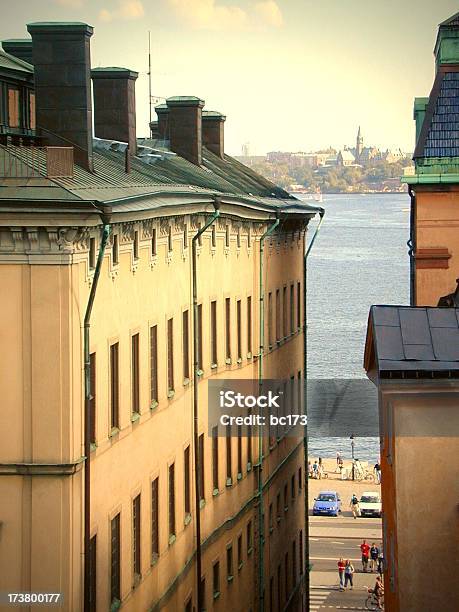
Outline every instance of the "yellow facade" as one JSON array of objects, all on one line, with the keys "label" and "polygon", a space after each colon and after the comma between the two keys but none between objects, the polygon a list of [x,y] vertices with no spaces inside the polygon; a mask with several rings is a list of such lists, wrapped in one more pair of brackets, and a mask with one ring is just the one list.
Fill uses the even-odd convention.
[{"label": "yellow facade", "polygon": [[[116,609],[117,580],[113,570],[116,523],[119,514],[120,557],[119,588],[122,610],[191,610],[196,605],[194,480],[193,467],[191,239],[206,218],[203,212],[182,206],[182,210],[112,215],[109,244],[104,256],[91,319],[90,336],[95,414],[95,439],[91,454],[91,497],[90,530],[95,552],[96,610]],[[66,611],[82,610],[83,555],[84,398],[83,319],[95,270],[91,268],[100,245],[100,223],[96,214],[80,213],[79,218],[37,213],[1,214],[0,277],[3,290],[2,310],[1,393],[0,495],[2,503],[0,590],[64,592]],[[243,441],[240,473],[237,438],[232,438],[231,482],[227,481],[227,448],[223,437],[218,442],[218,491],[214,490],[212,439],[207,432],[207,379],[212,378],[258,378],[259,331],[259,238],[268,227],[266,215],[234,215],[235,205],[228,205],[212,228],[203,235],[197,258],[198,301],[202,308],[202,376],[199,386],[199,434],[204,434],[204,498],[200,512],[206,609],[255,611],[257,599],[258,514],[256,505],[257,439],[252,439],[251,461],[246,437]],[[264,556],[265,603],[267,610],[299,597],[304,545],[303,439],[285,438],[266,448],[263,462],[265,535]],[[267,239],[264,264],[265,299],[272,293],[271,325],[265,304],[265,336],[274,336],[276,319],[282,321],[280,335],[265,352],[264,373],[266,378],[297,379],[303,368],[303,283],[304,225],[300,219]],[[119,385],[117,426],[113,428],[113,349],[118,344]],[[158,478],[158,554],[153,549],[152,483]],[[212,368],[210,311],[215,300],[217,317],[217,366]],[[157,402],[152,391],[152,330],[155,326],[157,347]],[[170,533],[171,465],[174,469],[175,534]],[[231,328],[231,360],[226,348],[226,299],[230,300]],[[189,448],[190,482],[185,485],[185,449]],[[140,508],[140,536],[135,540],[134,514]],[[184,349],[184,315],[188,311],[188,349]],[[185,507],[185,487],[189,487],[190,513]],[[250,299],[252,326],[248,325],[248,300]],[[227,577],[232,547],[232,578]],[[167,335],[173,329],[173,354]],[[134,508],[134,499],[140,494],[140,504]],[[140,542],[140,559],[134,549]]]}]

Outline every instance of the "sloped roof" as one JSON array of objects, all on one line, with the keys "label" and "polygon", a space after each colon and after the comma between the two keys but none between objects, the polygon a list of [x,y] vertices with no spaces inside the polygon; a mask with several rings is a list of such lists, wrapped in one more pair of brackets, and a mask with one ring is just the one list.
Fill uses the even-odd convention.
[{"label": "sloped roof", "polygon": [[425,118],[414,154],[414,158],[430,158],[459,157],[459,72],[438,72],[426,111]]},{"label": "sloped roof", "polygon": [[439,24],[441,26],[439,27],[446,26],[454,26],[459,25],[459,12],[449,18]]},{"label": "sloped roof", "polygon": [[33,75],[33,66],[27,62],[11,55],[7,53],[2,49],[0,49],[0,68],[12,70],[23,73]]},{"label": "sloped roof", "polygon": [[408,377],[421,373],[437,374],[441,372],[456,372],[455,376],[459,378],[459,308],[449,308],[393,306],[372,306],[369,315],[365,353],[365,370],[369,371],[376,370],[380,377]]}]

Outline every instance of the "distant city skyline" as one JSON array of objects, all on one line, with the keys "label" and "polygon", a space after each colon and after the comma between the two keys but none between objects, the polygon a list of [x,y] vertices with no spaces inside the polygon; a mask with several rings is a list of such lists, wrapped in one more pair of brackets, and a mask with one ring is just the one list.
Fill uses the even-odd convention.
[{"label": "distant city skyline", "polygon": [[240,155],[244,143],[250,142],[251,155],[276,150],[289,151],[316,150],[330,146],[338,149],[353,142],[355,131],[361,125],[366,144],[392,149],[412,150],[414,144],[413,97],[429,95],[434,71],[433,49],[438,24],[459,9],[456,0],[439,0],[433,5],[426,0],[395,1],[337,0],[315,3],[304,0],[112,0],[43,0],[39,3],[18,0],[3,7],[0,34],[1,39],[27,37],[25,23],[36,21],[85,21],[95,27],[92,43],[92,66],[125,66],[140,72],[137,87],[137,119],[139,136],[148,133],[148,30],[152,37],[152,70],[153,94],[159,98],[175,95],[197,95],[206,100],[206,109],[222,111],[227,117],[225,135],[227,153]]}]

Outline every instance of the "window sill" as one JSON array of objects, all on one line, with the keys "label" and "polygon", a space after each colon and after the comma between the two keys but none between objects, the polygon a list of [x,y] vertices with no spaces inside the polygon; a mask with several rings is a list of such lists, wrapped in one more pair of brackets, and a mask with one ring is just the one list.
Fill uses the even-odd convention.
[{"label": "window sill", "polygon": [[247,551],[247,554],[250,555],[251,555],[253,551],[253,547],[249,547]]},{"label": "window sill", "polygon": [[134,589],[138,587],[141,581],[142,576],[139,574],[135,573],[134,576],[133,586],[132,588]]},{"label": "window sill", "polygon": [[188,377],[184,379],[183,382],[183,386],[188,386],[190,384],[190,380]]},{"label": "window sill", "polygon": [[284,508],[284,513],[287,513],[289,508],[290,507],[286,506]]},{"label": "window sill", "polygon": [[229,575],[228,577],[227,575],[227,582],[230,583],[232,582],[234,578],[233,575]]},{"label": "window sill", "polygon": [[243,476],[241,472],[238,472],[237,476],[237,480],[239,481],[243,479],[242,478]]},{"label": "window sill", "polygon": [[204,372],[202,369],[198,369],[196,373],[199,378],[203,376]]},{"label": "window sill", "polygon": [[168,399],[172,399],[175,395],[175,390],[171,389],[169,390],[167,395]]},{"label": "window sill", "polygon": [[130,417],[131,423],[135,423],[135,422],[139,421],[140,417],[140,413],[136,412],[135,412],[131,414],[131,419]]},{"label": "window sill", "polygon": [[247,355],[247,359],[252,359],[253,356],[252,352],[248,352]]},{"label": "window sill", "polygon": [[109,438],[114,438],[118,436],[120,432],[120,430],[118,427],[114,427],[113,429],[112,427],[110,434],[109,433]]},{"label": "window sill", "polygon": [[232,359],[228,357],[225,360],[225,364],[228,365],[232,365]]},{"label": "window sill", "polygon": [[96,442],[91,442],[90,445],[90,452],[94,452],[96,451],[98,446]]},{"label": "window sill", "polygon": [[111,603],[110,608],[110,612],[115,612],[121,608],[121,601],[117,599],[114,599]]},{"label": "window sill", "polygon": [[219,598],[220,596],[220,591],[217,591],[213,593],[213,599],[215,600]]},{"label": "window sill", "polygon": [[218,364],[216,363],[212,363],[211,366],[211,370],[214,370],[218,368]]},{"label": "window sill", "polygon": [[228,477],[226,480],[226,487],[231,487],[233,483],[233,481],[231,477]]},{"label": "window sill", "polygon": [[219,495],[219,490],[218,488],[214,488],[212,493],[213,497],[215,497]]},{"label": "window sill", "polygon": [[271,526],[270,528],[269,526],[269,533],[272,534],[274,530],[275,529]]},{"label": "window sill", "polygon": [[184,523],[185,527],[191,523],[192,517],[191,513],[187,513],[185,516]]},{"label": "window sill", "polygon": [[247,464],[247,472],[250,472],[252,469],[252,464],[253,463],[249,462]]},{"label": "window sill", "polygon": [[158,563],[159,559],[159,555],[158,553],[154,553],[151,560],[151,565],[152,567],[156,565]]},{"label": "window sill", "polygon": [[200,510],[201,509],[203,509],[206,505],[206,501],[205,499],[201,499],[199,503]]},{"label": "window sill", "polygon": [[239,572],[241,570],[243,566],[243,562],[242,561],[238,564],[238,568]]},{"label": "window sill", "polygon": [[155,410],[158,406],[159,404],[157,400],[152,400],[150,404],[150,409],[151,411]]},{"label": "window sill", "polygon": [[169,537],[168,541],[168,545],[171,546],[176,540],[176,536],[175,534],[171,534]]},{"label": "window sill", "polygon": [[237,360],[237,364],[240,365],[242,364],[242,359],[240,356]]}]

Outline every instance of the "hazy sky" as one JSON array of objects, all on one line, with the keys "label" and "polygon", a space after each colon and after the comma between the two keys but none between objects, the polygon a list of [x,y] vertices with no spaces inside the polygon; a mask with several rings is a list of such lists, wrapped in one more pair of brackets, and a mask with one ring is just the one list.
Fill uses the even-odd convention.
[{"label": "hazy sky", "polygon": [[434,72],[433,49],[438,23],[459,11],[458,0],[246,0],[12,0],[2,0],[1,39],[27,36],[26,22],[48,20],[85,21],[96,28],[92,40],[92,66],[123,66],[140,71],[136,92],[138,134],[148,134],[148,95],[147,62],[148,30],[151,30],[153,94],[160,96],[197,95],[205,99],[207,109],[221,111],[227,115],[225,136],[227,153],[240,154],[242,143],[249,142],[252,154],[275,150],[309,150],[330,145],[337,147],[353,143],[358,125],[362,126],[365,143],[412,150],[414,135],[412,105],[414,96],[429,95]]}]

